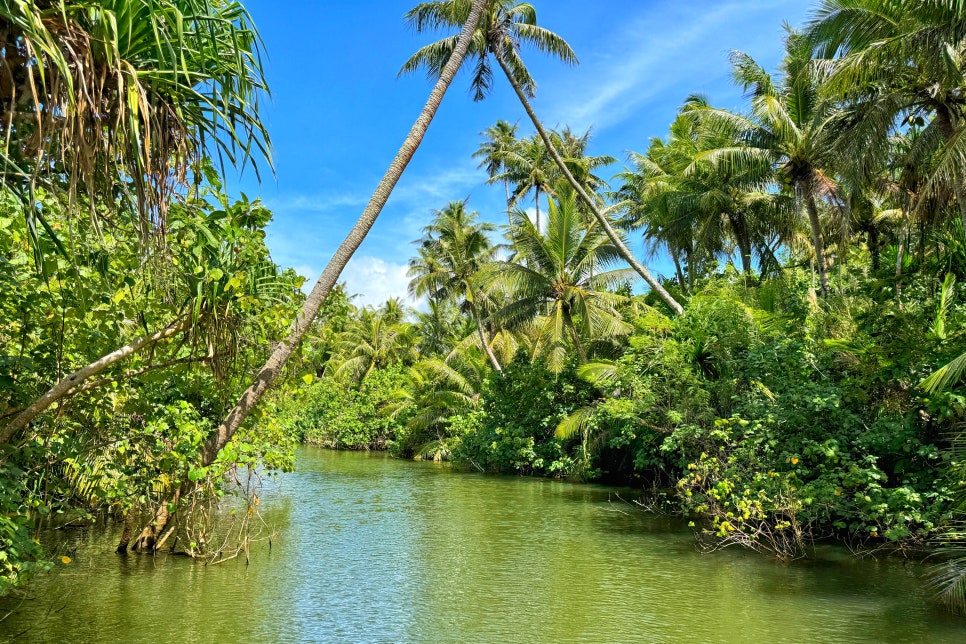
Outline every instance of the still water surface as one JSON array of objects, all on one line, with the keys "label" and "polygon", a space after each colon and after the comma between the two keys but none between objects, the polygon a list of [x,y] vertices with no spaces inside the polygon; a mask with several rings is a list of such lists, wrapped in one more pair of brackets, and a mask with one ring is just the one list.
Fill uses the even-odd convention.
[{"label": "still water surface", "polygon": [[[693,537],[681,523],[641,512],[617,500],[613,489],[554,481],[455,473],[445,466],[391,460],[382,455],[323,451],[305,447],[299,452],[298,471],[268,484],[262,496],[263,515],[278,531],[270,551],[266,543],[254,547],[250,566],[241,559],[206,567],[179,557],[118,556],[112,552],[119,533],[95,529],[61,533],[62,547],[76,550],[74,562],[40,578],[16,611],[0,623],[0,638],[21,642],[898,642],[966,642],[966,621],[929,608],[918,566],[897,561],[856,561],[837,548],[823,552],[821,558],[786,566],[747,552],[729,551],[707,555],[695,551]],[[0,601],[1,616],[17,605]]]}]

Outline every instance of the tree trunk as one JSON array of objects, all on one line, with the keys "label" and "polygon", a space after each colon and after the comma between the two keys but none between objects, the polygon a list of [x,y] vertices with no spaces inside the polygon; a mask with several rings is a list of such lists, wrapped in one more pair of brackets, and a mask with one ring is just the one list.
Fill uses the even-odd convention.
[{"label": "tree trunk", "polygon": [[115,552],[118,554],[123,554],[127,553],[128,549],[133,533],[137,519],[135,511],[131,509],[124,515],[123,530],[122,535]]},{"label": "tree trunk", "polygon": [[745,219],[742,213],[733,214],[729,213],[728,218],[738,246],[741,257],[742,268],[745,278],[746,285],[752,271],[752,250]]},{"label": "tree trunk", "polygon": [[[158,539],[166,527],[170,518],[169,504],[163,497],[158,503],[152,520],[141,532],[130,547],[136,552],[153,552],[159,547]],[[182,495],[182,488],[177,488],[170,499],[172,507],[176,507]],[[116,552],[121,552],[120,543]]]},{"label": "tree trunk", "polygon": [[473,0],[469,15],[452,53],[420,114],[356,224],[335,252],[314,286],[292,326],[287,337],[278,345],[257,375],[254,382],[243,394],[235,406],[205,443],[201,457],[204,467],[211,464],[273,382],[300,341],[346,265],[370,230],[423,138],[446,92],[462,62],[487,0]]},{"label": "tree trunk", "polygon": [[62,399],[79,388],[86,380],[100,373],[112,365],[145,347],[177,334],[188,328],[190,321],[186,319],[177,322],[157,332],[140,338],[72,373],[63,378],[44,394],[25,409],[8,424],[0,430],[0,444],[9,442],[12,437],[26,426],[52,404]]},{"label": "tree trunk", "polygon": [[687,286],[680,262],[676,251],[671,251],[670,254],[674,264],[677,280],[682,293],[687,294],[688,290]]},{"label": "tree trunk", "polygon": [[511,212],[512,208],[511,203],[511,196],[509,188],[509,180],[506,178],[504,178],[504,183],[506,196],[507,210],[508,220],[508,224],[512,229],[512,217]]},{"label": "tree trunk", "polygon": [[821,294],[823,298],[828,296],[829,286],[824,244],[817,208],[811,182],[808,182],[800,182],[799,188],[802,192],[810,224],[817,268],[819,276]]},{"label": "tree trunk", "polygon": [[578,352],[578,354],[581,364],[586,364],[588,361],[588,356],[580,340],[579,335],[568,310],[564,307],[563,309],[564,323],[569,329],[571,334],[571,338]]},{"label": "tree trunk", "polygon": [[502,375],[503,371],[487,340],[486,334],[474,302],[470,302],[470,311],[473,316],[476,323],[478,334],[479,334],[483,349],[495,370]]},{"label": "tree trunk", "polygon": [[600,211],[593,199],[589,196],[584,188],[574,177],[567,167],[542,124],[533,110],[526,96],[503,57],[502,52],[492,51],[495,57],[544,143],[555,164],[588,207],[622,257],[641,277],[661,299],[665,301],[676,314],[683,314],[683,308],[633,255]]},{"label": "tree trunk", "polygon": [[536,230],[539,235],[540,231],[540,187],[538,184],[535,188],[535,222]]}]

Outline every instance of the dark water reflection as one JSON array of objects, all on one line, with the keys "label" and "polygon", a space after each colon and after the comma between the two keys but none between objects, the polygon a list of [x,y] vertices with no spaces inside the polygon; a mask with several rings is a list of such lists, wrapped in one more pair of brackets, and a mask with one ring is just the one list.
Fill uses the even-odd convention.
[{"label": "dark water reflection", "polygon": [[[917,566],[895,561],[856,561],[833,549],[823,559],[786,566],[737,550],[703,556],[695,551],[692,535],[679,523],[638,512],[615,499],[612,489],[553,481],[455,474],[444,466],[393,461],[377,454],[337,453],[306,448],[299,453],[299,471],[269,484],[263,495],[263,515],[279,530],[270,552],[266,542],[253,548],[251,566],[240,560],[206,567],[179,557],[116,556],[112,551],[119,534],[98,529],[61,535],[76,552],[73,563],[39,579],[18,609],[0,624],[0,638],[56,642],[472,642],[644,642],[667,641],[760,642],[966,642],[966,621],[929,608]],[[4,614],[15,606],[9,599],[0,602]]]}]

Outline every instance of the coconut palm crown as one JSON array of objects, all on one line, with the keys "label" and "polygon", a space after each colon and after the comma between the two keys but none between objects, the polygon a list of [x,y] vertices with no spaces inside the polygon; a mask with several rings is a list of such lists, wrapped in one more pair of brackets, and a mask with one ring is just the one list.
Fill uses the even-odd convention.
[{"label": "coconut palm crown", "polygon": [[[577,64],[578,59],[566,41],[556,34],[536,24],[536,10],[528,3],[515,3],[511,0],[490,0],[470,45],[467,58],[474,60],[471,85],[474,100],[479,101],[484,99],[494,84],[490,53],[503,58],[516,81],[531,99],[535,94],[536,84],[519,55],[519,45],[530,45],[569,64]],[[465,23],[471,4],[468,0],[440,0],[421,3],[407,13],[405,17],[417,31],[459,29]],[[449,59],[456,42],[455,34],[422,47],[402,66],[400,76],[424,68],[430,78],[436,78]]]}]

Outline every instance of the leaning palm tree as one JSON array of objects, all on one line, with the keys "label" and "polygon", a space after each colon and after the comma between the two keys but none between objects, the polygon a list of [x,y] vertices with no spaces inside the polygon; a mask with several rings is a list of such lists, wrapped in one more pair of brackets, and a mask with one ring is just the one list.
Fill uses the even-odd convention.
[{"label": "leaning palm tree", "polygon": [[564,366],[568,349],[575,349],[583,363],[588,360],[587,343],[599,340],[607,340],[627,334],[630,330],[619,310],[626,298],[615,293],[615,289],[626,282],[634,274],[628,269],[606,270],[620,256],[595,220],[586,221],[581,214],[573,191],[563,191],[559,198],[549,201],[547,234],[541,234],[523,211],[516,210],[511,234],[521,262],[509,261],[495,264],[489,289],[492,299],[503,303],[494,312],[494,318],[511,328],[536,322],[537,334],[536,353],[544,357],[550,369],[559,372]]},{"label": "leaning palm tree", "polygon": [[828,295],[829,287],[825,242],[819,210],[821,200],[836,199],[838,188],[830,172],[835,159],[836,117],[835,105],[819,96],[818,80],[811,65],[811,53],[807,40],[792,31],[787,37],[781,84],[776,84],[770,75],[746,53],[736,51],[731,54],[735,82],[751,95],[751,112],[747,115],[735,114],[726,110],[708,107],[694,110],[694,114],[726,140],[739,142],[704,152],[700,157],[727,172],[744,173],[767,172],[768,168],[775,168],[784,182],[793,188],[796,198],[804,207],[811,230],[811,237],[822,296]]},{"label": "leaning palm tree", "polygon": [[409,275],[412,279],[409,286],[410,294],[417,296],[428,296],[432,302],[451,301],[456,303],[474,319],[481,346],[496,371],[502,373],[502,368],[493,351],[483,325],[481,302],[484,297],[479,284],[479,274],[484,267],[495,259],[495,249],[486,234],[494,230],[494,225],[487,223],[477,223],[478,213],[467,211],[465,201],[455,201],[447,205],[444,209],[435,211],[435,219],[424,230],[424,237],[419,241],[418,256],[410,261]]},{"label": "leaning palm tree", "polygon": [[425,134],[472,41],[487,0],[474,0],[467,10],[465,26],[452,47],[452,54],[440,69],[439,77],[420,114],[358,220],[338,248],[321,274],[292,325],[286,338],[278,344],[265,364],[259,371],[253,383],[242,395],[237,403],[206,442],[202,452],[201,463],[207,466],[214,462],[222,448],[226,445],[273,382],[297,346],[348,262],[370,230]]},{"label": "leaning palm tree", "polygon": [[[492,86],[493,73],[490,61],[491,54],[510,83],[557,168],[594,215],[602,229],[621,256],[647,283],[654,292],[677,314],[683,313],[683,308],[633,255],[597,205],[597,201],[573,175],[528,101],[535,95],[536,84],[520,57],[520,44],[533,45],[545,53],[549,53],[569,64],[577,64],[577,58],[568,44],[558,35],[536,24],[536,12],[529,3],[514,4],[514,0],[489,0],[475,33],[468,53],[475,61],[471,86],[476,100],[482,100]],[[438,0],[421,3],[407,13],[407,17],[416,30],[459,29],[465,25],[469,7],[469,0]],[[399,74],[413,72],[423,67],[434,78],[450,59],[456,42],[455,37],[450,36],[419,49],[403,66]]]}]

